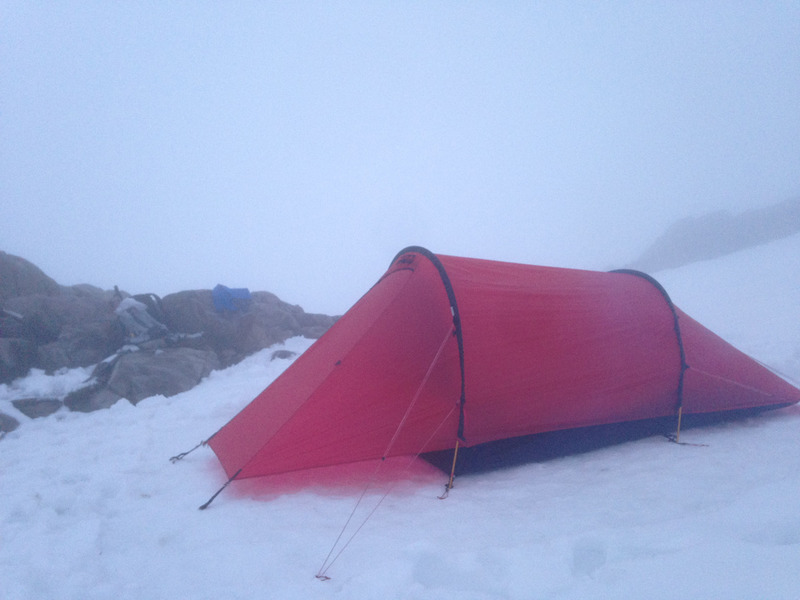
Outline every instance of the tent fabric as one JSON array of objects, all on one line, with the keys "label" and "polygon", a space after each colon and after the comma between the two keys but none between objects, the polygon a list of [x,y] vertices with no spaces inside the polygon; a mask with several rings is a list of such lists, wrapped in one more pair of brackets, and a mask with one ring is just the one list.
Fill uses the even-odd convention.
[{"label": "tent fabric", "polygon": [[411,247],[399,252],[387,271],[367,293],[273,383],[208,440],[229,477],[244,478],[315,467],[453,448],[458,437],[465,446],[549,431],[670,416],[682,401],[684,414],[784,405],[800,401],[800,391],[690,318],[671,303],[665,291],[648,278],[628,272],[610,273],[527,265],[433,254],[423,248]]}]

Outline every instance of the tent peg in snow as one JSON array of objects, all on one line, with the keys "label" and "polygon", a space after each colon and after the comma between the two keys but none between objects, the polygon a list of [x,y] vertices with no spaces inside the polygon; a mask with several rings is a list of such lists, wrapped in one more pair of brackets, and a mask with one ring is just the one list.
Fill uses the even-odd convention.
[{"label": "tent peg in snow", "polygon": [[471,447],[497,440],[581,427],[757,408],[774,408],[800,402],[800,391],[696,322],[672,303],[666,291],[651,277],[634,271],[604,272],[525,265],[433,254],[422,247],[409,247],[400,252],[374,286],[294,363],[235,417],[207,440],[231,480],[373,459]]}]

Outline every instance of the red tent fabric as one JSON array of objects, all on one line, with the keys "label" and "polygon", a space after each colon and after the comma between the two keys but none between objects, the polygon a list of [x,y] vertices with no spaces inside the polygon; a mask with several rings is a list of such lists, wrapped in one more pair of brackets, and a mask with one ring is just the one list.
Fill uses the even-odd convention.
[{"label": "red tent fabric", "polygon": [[516,264],[432,254],[423,248],[411,247],[399,253],[381,279],[337,322],[262,393],[208,440],[229,477],[238,479],[390,456],[408,455],[454,448],[457,439],[465,446],[541,432],[675,415],[681,405],[684,414],[784,405],[800,402],[800,391],[730,345],[673,306],[666,292],[649,276],[633,272],[597,272]]}]

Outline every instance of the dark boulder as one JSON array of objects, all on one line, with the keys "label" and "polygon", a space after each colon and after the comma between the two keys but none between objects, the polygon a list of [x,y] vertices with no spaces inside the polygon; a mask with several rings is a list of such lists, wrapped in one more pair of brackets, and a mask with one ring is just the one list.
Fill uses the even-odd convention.
[{"label": "dark boulder", "polygon": [[4,413],[0,412],[0,437],[6,433],[13,431],[19,426],[19,422],[14,418]]},{"label": "dark boulder", "polygon": [[34,343],[24,339],[14,338],[4,338],[0,337],[0,383],[7,383],[19,377],[23,376],[36,364],[37,356],[37,349]]},{"label": "dark boulder", "polygon": [[272,361],[280,359],[288,359],[293,357],[297,354],[292,351],[284,349],[277,350],[272,352],[270,360]]},{"label": "dark boulder", "polygon": [[81,412],[90,412],[104,408],[108,408],[121,399],[121,396],[110,391],[105,386],[105,382],[98,382],[93,384],[79,389],[70,393],[64,398],[63,403],[69,410]]},{"label": "dark boulder", "polygon": [[50,398],[29,398],[25,399],[14,400],[12,403],[15,408],[28,417],[33,418],[37,418],[47,416],[59,410],[63,406],[62,400]]}]

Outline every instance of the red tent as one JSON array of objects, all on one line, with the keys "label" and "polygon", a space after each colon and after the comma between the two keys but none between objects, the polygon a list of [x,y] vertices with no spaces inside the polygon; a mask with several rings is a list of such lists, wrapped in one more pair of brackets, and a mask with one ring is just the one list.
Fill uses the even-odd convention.
[{"label": "red tent", "polygon": [[799,403],[800,391],[681,312],[655,280],[639,272],[598,272],[524,265],[437,255],[416,246],[401,251],[381,279],[333,326],[264,391],[208,440],[231,480],[370,459],[455,448],[457,438],[462,446],[555,430],[664,417],[678,414],[703,413]]}]

